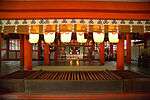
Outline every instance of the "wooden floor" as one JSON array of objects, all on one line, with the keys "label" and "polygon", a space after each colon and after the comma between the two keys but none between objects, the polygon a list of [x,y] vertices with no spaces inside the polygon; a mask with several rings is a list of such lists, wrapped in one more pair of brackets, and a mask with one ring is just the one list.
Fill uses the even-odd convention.
[{"label": "wooden floor", "polygon": [[[107,71],[109,70],[101,71],[43,71],[39,70],[37,71],[17,71],[13,73],[0,77],[0,81],[5,81],[3,85],[7,88],[9,85],[10,89],[18,89],[14,92],[4,93],[0,92],[0,100],[15,100],[13,99],[22,100],[22,99],[29,100],[150,100],[150,89],[149,85],[150,81],[150,77],[137,73],[127,70],[119,71],[121,70],[115,70]],[[19,88],[18,90],[19,86],[24,88],[19,90]],[[133,87],[129,86],[134,86],[134,89]],[[145,80],[146,77],[146,82]]]},{"label": "wooden floor", "polygon": [[140,78],[146,78],[148,77],[134,72],[129,71],[129,70],[120,71],[114,70],[116,71],[42,71],[38,70],[40,71],[17,71],[13,73],[6,75],[0,78],[3,79],[31,79],[48,80],[119,80],[123,79]]},{"label": "wooden floor", "polygon": [[83,65],[77,66],[62,66],[64,65],[56,66],[35,66],[34,65],[33,70],[40,70],[55,71],[96,71],[111,70],[116,70],[116,69],[115,65],[116,67],[115,62],[108,62],[104,65],[89,65],[81,66]]}]

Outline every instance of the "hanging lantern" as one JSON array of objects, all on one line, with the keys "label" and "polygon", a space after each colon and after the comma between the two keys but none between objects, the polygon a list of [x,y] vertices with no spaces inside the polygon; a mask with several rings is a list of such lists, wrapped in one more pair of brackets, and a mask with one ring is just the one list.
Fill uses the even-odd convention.
[{"label": "hanging lantern", "polygon": [[61,35],[61,42],[70,42],[71,40],[71,38],[72,32],[62,32]]},{"label": "hanging lantern", "polygon": [[77,32],[77,41],[80,43],[84,43],[88,40],[84,38],[84,32]]},{"label": "hanging lantern", "polygon": [[86,39],[82,39],[77,42],[81,43],[84,43],[88,40]]},{"label": "hanging lantern", "polygon": [[44,35],[44,39],[46,43],[50,43],[54,42],[55,38],[55,32],[48,32],[50,33],[45,33]]},{"label": "hanging lantern", "polygon": [[102,43],[104,40],[104,33],[101,33],[93,32],[93,36],[94,42],[98,43]]},{"label": "hanging lantern", "polygon": [[39,39],[39,34],[29,34],[29,42],[32,43],[37,43]]},{"label": "hanging lantern", "polygon": [[112,43],[118,43],[119,41],[118,37],[118,33],[116,32],[109,32],[108,35],[109,41]]}]

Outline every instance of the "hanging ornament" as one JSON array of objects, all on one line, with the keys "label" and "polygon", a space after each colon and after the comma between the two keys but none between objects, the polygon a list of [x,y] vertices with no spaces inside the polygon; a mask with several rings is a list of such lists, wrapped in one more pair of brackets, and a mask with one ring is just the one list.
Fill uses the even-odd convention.
[{"label": "hanging ornament", "polygon": [[72,32],[62,32],[61,35],[61,42],[66,42],[67,43],[71,41],[71,38]]},{"label": "hanging ornament", "polygon": [[77,41],[80,43],[84,43],[88,40],[84,38],[84,32],[78,32],[76,33],[77,35]]},{"label": "hanging ornament", "polygon": [[32,43],[37,43],[39,39],[39,34],[29,34],[29,42]]},{"label": "hanging ornament", "polygon": [[94,42],[98,43],[102,43],[104,40],[104,33],[101,33],[93,32],[93,36]]},{"label": "hanging ornament", "polygon": [[109,41],[112,43],[118,43],[119,41],[118,37],[118,33],[116,32],[109,32],[108,35]]},{"label": "hanging ornament", "polygon": [[46,43],[53,43],[55,39],[55,32],[48,32],[50,33],[45,33],[44,35],[44,39]]}]

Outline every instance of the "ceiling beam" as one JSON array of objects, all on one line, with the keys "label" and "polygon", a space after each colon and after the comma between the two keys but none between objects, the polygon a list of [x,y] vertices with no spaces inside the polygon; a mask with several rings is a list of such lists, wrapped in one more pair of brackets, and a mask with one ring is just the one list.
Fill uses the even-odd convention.
[{"label": "ceiling beam", "polygon": [[144,2],[137,3],[129,2],[109,2],[89,1],[47,1],[43,2],[45,1],[1,1],[0,4],[0,10],[1,16],[0,14],[0,19],[31,19],[36,18],[34,19],[47,18],[89,18],[108,19],[150,19],[150,3]]}]

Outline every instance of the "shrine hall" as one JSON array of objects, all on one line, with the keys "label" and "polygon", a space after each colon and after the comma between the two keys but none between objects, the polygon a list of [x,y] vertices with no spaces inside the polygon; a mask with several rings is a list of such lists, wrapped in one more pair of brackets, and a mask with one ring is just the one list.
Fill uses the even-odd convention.
[{"label": "shrine hall", "polygon": [[38,99],[43,100],[47,99],[66,100],[101,100],[121,100],[149,100],[150,96],[150,0],[72,0],[1,0],[0,3],[0,99],[4,100],[21,99]]}]

